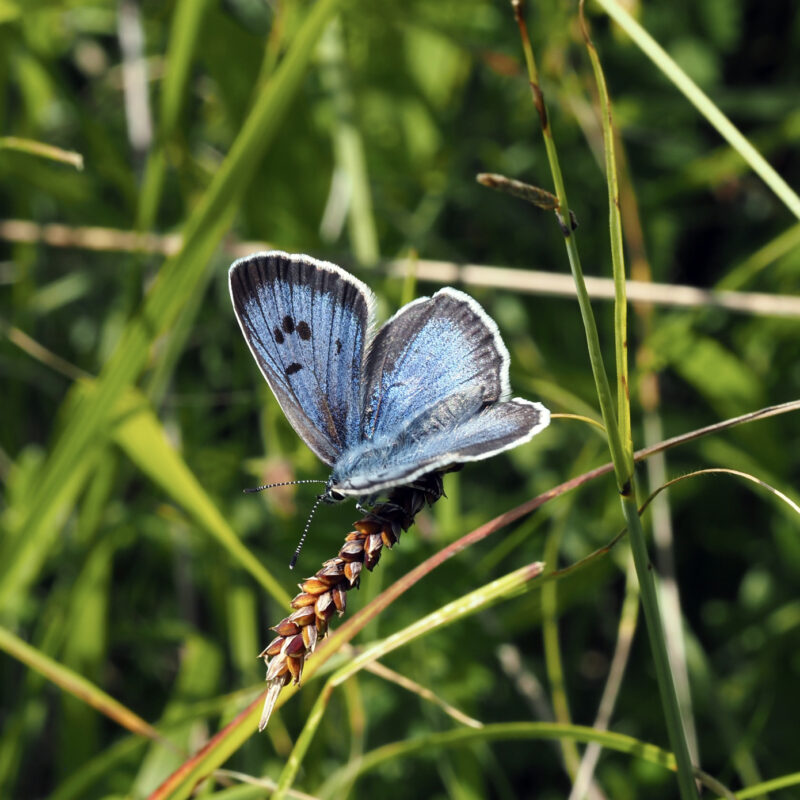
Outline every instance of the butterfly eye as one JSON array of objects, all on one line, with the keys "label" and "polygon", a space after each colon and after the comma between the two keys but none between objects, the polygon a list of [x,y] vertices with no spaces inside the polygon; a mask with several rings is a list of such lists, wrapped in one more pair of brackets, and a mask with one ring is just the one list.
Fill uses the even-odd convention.
[{"label": "butterfly eye", "polygon": [[336,491],[328,488],[324,496],[324,502],[331,504],[341,502],[346,499],[346,495]]}]

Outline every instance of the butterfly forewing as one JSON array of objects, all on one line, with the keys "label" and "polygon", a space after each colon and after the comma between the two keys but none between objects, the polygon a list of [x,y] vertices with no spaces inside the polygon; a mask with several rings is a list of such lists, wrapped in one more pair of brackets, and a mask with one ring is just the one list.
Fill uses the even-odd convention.
[{"label": "butterfly forewing", "polygon": [[231,296],[240,327],[253,355],[285,414],[296,431],[317,456],[329,465],[360,439],[361,377],[364,350],[371,321],[373,297],[365,285],[335,265],[310,258],[273,251],[238,260],[231,267],[229,275]]}]

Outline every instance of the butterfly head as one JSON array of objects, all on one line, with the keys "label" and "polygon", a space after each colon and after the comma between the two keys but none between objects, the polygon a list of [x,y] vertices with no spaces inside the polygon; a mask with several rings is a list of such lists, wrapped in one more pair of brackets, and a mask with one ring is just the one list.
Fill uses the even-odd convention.
[{"label": "butterfly head", "polygon": [[338,491],[334,488],[336,485],[332,476],[327,482],[325,491],[319,497],[323,503],[330,504],[336,504],[345,500],[346,499],[346,495]]}]

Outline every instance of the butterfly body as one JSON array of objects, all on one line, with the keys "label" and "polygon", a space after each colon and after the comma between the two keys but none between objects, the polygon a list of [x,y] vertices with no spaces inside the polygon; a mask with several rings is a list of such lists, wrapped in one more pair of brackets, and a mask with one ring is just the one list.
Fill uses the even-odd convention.
[{"label": "butterfly body", "polygon": [[316,455],[333,469],[322,501],[336,502],[347,497],[369,498],[455,464],[482,459],[525,442],[549,424],[549,412],[541,404],[509,397],[508,354],[495,323],[470,296],[449,287],[405,305],[371,337],[374,296],[364,284],[335,264],[273,250],[238,260],[229,269],[230,290],[236,316],[251,352],[292,426]]}]

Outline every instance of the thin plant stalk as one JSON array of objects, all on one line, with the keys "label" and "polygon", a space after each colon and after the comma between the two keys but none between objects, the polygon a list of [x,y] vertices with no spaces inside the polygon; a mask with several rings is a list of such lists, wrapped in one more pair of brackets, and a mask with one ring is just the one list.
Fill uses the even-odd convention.
[{"label": "thin plant stalk", "polygon": [[[570,708],[559,638],[559,591],[558,582],[544,582],[541,589],[542,628],[545,662],[550,691],[554,721],[563,724],[572,724]],[[561,505],[555,517],[545,544],[543,559],[547,565],[546,575],[558,568],[558,556],[568,516],[577,497],[572,494],[571,499]],[[570,779],[574,782],[581,762],[581,756],[576,742],[568,738],[559,742],[565,769]],[[596,444],[593,438],[583,449],[576,462],[576,471],[582,472],[584,464],[591,463],[597,456]],[[595,787],[594,796],[601,796]]]},{"label": "thin plant stalk", "polygon": [[[596,81],[608,187],[612,259],[616,286],[624,284],[622,211],[625,213],[625,237],[629,246],[632,276],[651,283],[652,275],[645,251],[636,198],[628,171],[621,137],[613,124],[611,101],[598,53],[592,41],[585,17],[585,2],[581,0],[579,7],[579,21]],[[699,763],[699,750],[693,715],[686,660],[679,589],[675,574],[672,546],[672,529],[667,498],[662,494],[651,516],[651,526],[659,576],[656,581],[665,629],[667,649],[679,704],[683,728],[692,762]],[[644,416],[644,435],[647,444],[660,441],[661,421],[658,412],[659,396],[658,377],[652,370],[653,361],[648,351],[652,322],[653,306],[639,303],[635,307],[642,335],[638,362],[642,367],[640,378],[640,399]],[[658,453],[646,462],[650,490],[666,481],[666,462],[664,454]],[[613,709],[614,699],[604,690],[601,712],[608,700],[607,717]],[[627,442],[631,441],[630,414],[626,419],[629,427],[620,429]],[[619,340],[627,337],[625,329],[616,335],[618,370],[620,354]],[[618,288],[616,295],[617,304],[626,300]],[[623,383],[628,388],[626,363]],[[618,401],[630,403],[620,392]],[[622,637],[620,632],[616,658]],[[617,312],[616,323],[621,318]]]},{"label": "thin plant stalk", "polygon": [[[562,724],[572,724],[560,647],[558,619],[558,583],[550,583],[542,586],[542,627],[545,661],[555,721]],[[556,565],[566,518],[569,508],[564,508],[560,513],[548,537],[544,552],[544,558],[548,571],[552,571]],[[574,781],[580,762],[580,754],[574,740],[564,739],[559,742],[565,769],[570,779]]]},{"label": "thin plant stalk", "polygon": [[[627,562],[625,595],[618,625],[617,642],[595,721],[592,727],[596,730],[607,730],[621,686],[631,649],[637,625],[640,601],[639,587],[632,558],[630,555]],[[593,742],[588,745],[584,753],[568,800],[581,800],[587,795],[602,748],[599,743]]]},{"label": "thin plant stalk", "polygon": [[706,468],[681,475],[668,481],[659,487],[649,496],[640,509],[642,513],[661,492],[677,483],[689,478],[693,478],[701,475],[718,474],[726,474],[735,476],[759,485],[787,505],[791,510],[800,516],[800,506],[785,494],[771,485],[752,475],[739,470],[727,468]]},{"label": "thin plant stalk", "polygon": [[[603,361],[597,329],[585,283],[574,233],[563,220],[569,220],[569,207],[555,143],[550,126],[544,97],[540,87],[536,64],[522,11],[521,0],[511,0],[520,32],[535,106],[539,116],[546,150],[560,207],[560,219],[569,261],[574,280],[601,411],[608,436],[608,441],[640,587],[646,622],[669,739],[678,764],[678,784],[682,800],[696,800],[698,795],[674,682],[669,662],[663,623],[644,533],[638,513],[636,498],[635,477],[632,466],[632,450],[624,446]],[[614,276],[618,280],[624,280],[624,276]]]},{"label": "thin plant stalk", "polygon": [[[487,725],[480,730],[460,729],[426,734],[383,745],[367,753],[361,761],[349,763],[333,774],[318,791],[318,795],[324,797],[342,797],[339,787],[344,783],[385,763],[412,756],[436,754],[446,747],[463,746],[468,743],[481,742],[525,740],[543,740],[570,737],[576,741],[585,743],[598,742],[605,748],[633,755],[642,760],[674,770],[675,766],[674,756],[649,743],[645,743],[621,734],[600,731],[584,726],[544,722],[512,722]],[[735,800],[744,796],[741,792],[734,793],[713,777],[697,769],[696,776],[699,781],[717,796]],[[797,774],[782,777],[782,786],[795,785],[798,781]],[[755,793],[747,793],[748,797],[759,796]]]}]

